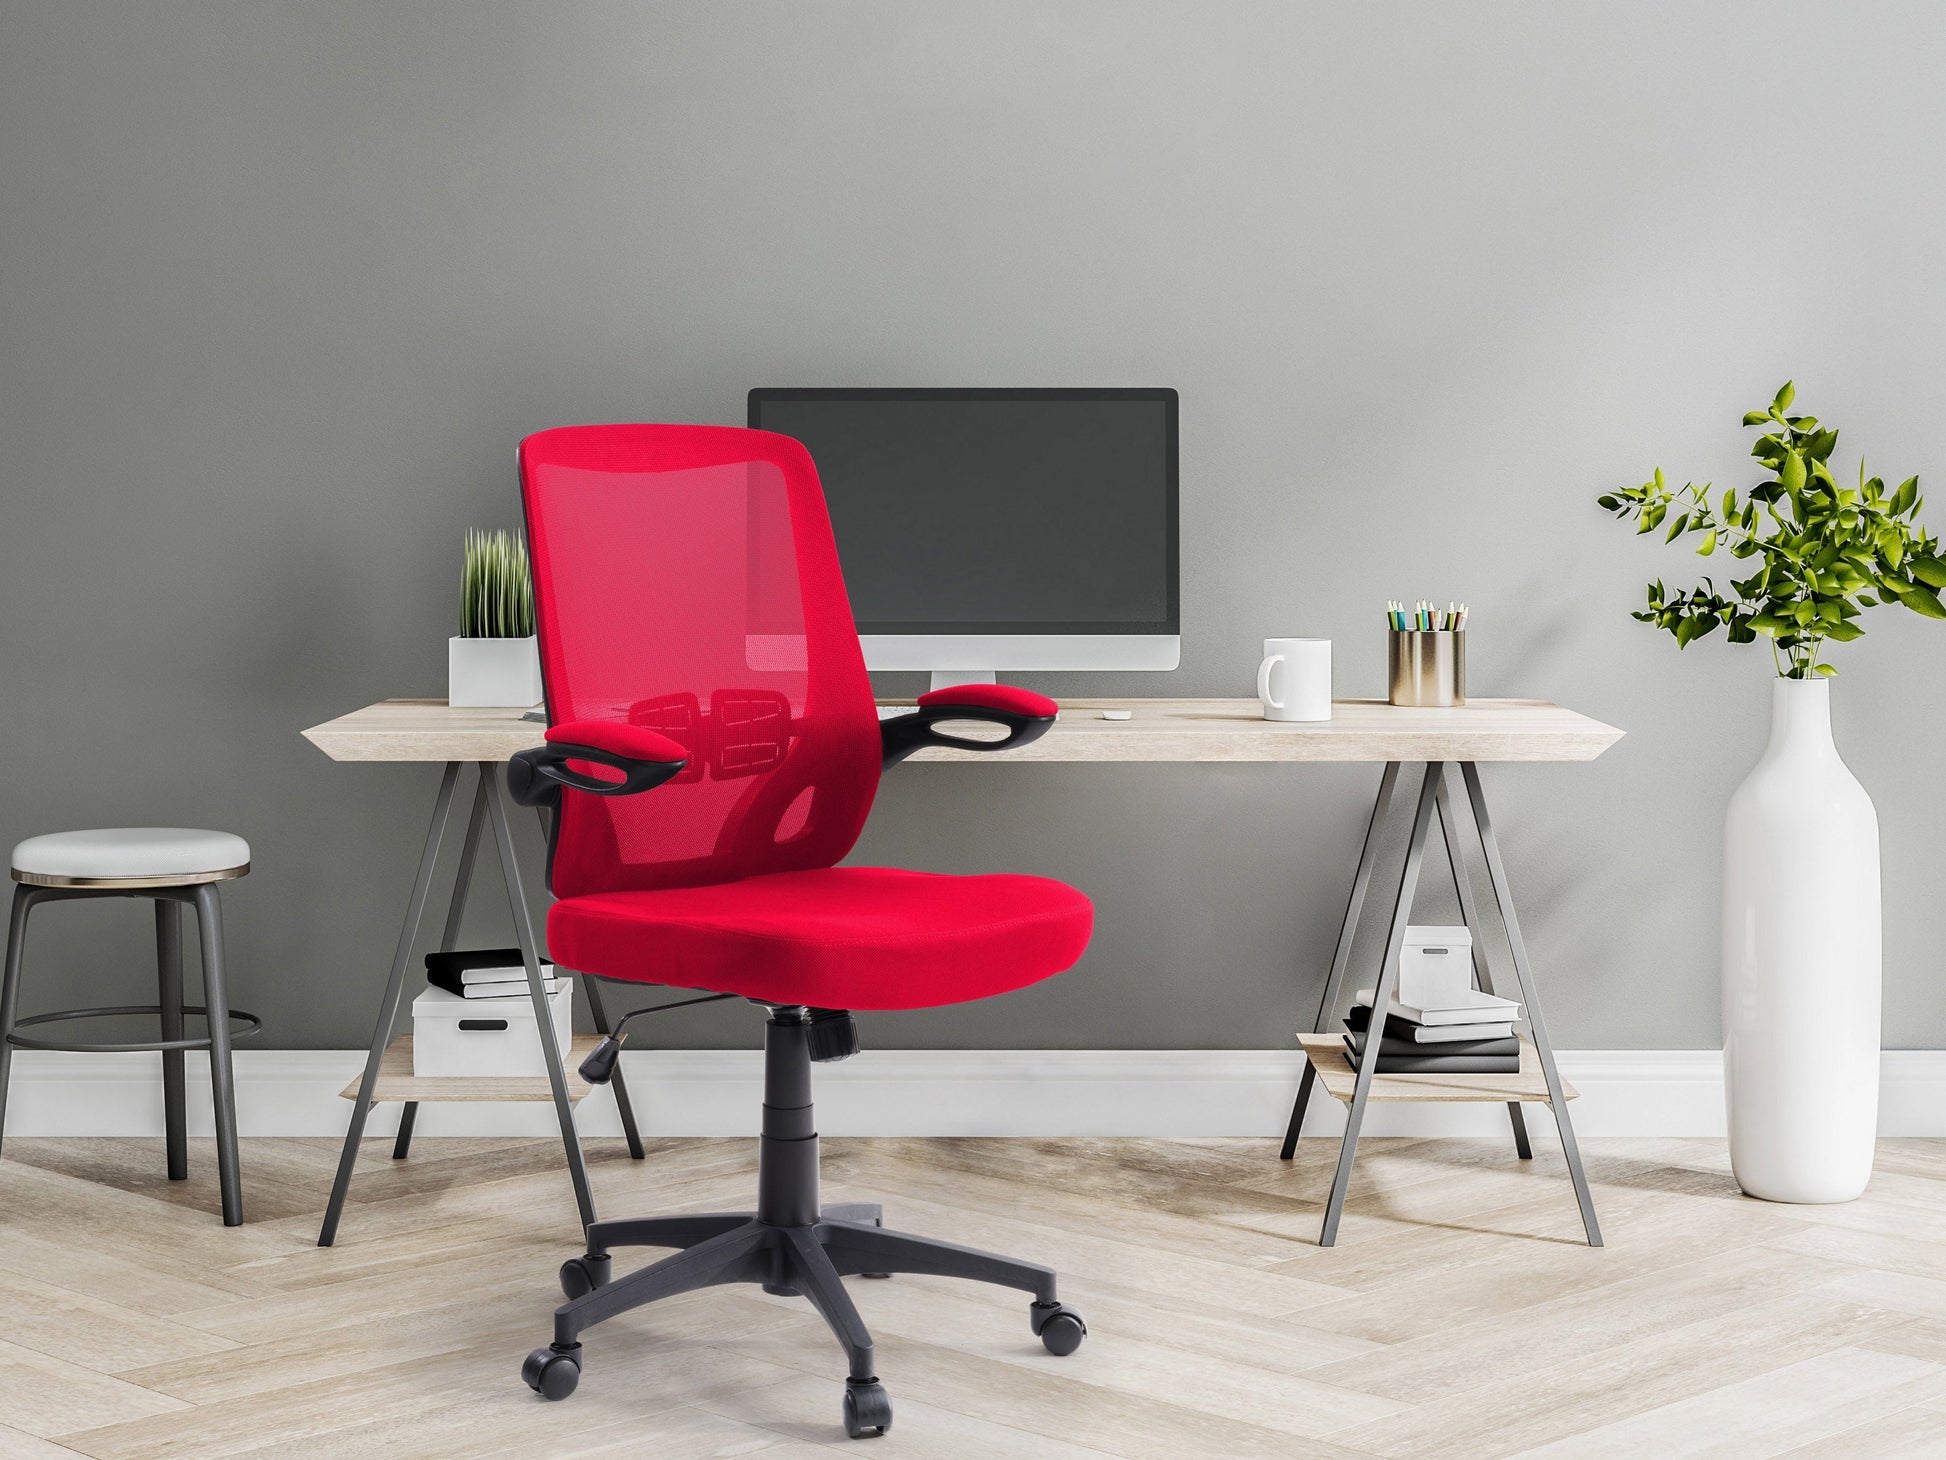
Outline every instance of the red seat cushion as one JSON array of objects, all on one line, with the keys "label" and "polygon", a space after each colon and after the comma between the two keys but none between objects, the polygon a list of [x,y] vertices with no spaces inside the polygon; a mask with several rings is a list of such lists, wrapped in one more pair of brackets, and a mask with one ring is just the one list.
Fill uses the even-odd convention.
[{"label": "red seat cushion", "polygon": [[955,1004],[1007,992],[1059,973],[1077,961],[1090,939],[1093,906],[1081,892],[1051,879],[1014,874],[955,876],[896,869],[846,867],[778,873],[700,887],[587,894],[558,901],[548,914],[548,947],[562,967],[606,977],[734,993],[766,1002],[852,1010],[892,1010]]}]

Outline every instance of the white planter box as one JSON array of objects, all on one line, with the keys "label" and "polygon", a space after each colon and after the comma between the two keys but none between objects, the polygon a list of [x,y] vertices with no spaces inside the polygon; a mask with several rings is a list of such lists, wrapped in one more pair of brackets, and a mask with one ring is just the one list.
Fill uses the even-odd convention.
[{"label": "white planter box", "polygon": [[[515,1077],[546,1076],[531,996],[524,993],[516,998],[467,999],[443,989],[427,989],[413,1003],[413,1047],[415,1077]],[[572,988],[566,984],[548,999],[557,1043],[564,1056],[571,1047]],[[489,1027],[461,1028],[462,1023]]]},{"label": "white planter box", "polygon": [[477,638],[456,636],[449,639],[449,705],[464,707],[530,707],[540,703],[543,693],[536,638]]}]

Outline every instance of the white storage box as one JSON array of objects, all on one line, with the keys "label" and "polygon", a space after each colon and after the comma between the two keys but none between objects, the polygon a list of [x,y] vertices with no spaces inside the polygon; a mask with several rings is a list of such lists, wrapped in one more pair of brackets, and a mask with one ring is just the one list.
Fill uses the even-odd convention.
[{"label": "white storage box", "polygon": [[1450,1007],[1472,989],[1472,941],[1470,931],[1464,926],[1409,926],[1405,932],[1400,961],[1398,1003],[1414,1009]]},{"label": "white storage box", "polygon": [[[526,992],[515,998],[467,999],[443,989],[429,988],[413,1000],[413,1057],[415,1077],[547,1077],[543,1058],[532,999]],[[572,987],[565,984],[548,999],[558,1046],[565,1060],[571,1047]]]}]

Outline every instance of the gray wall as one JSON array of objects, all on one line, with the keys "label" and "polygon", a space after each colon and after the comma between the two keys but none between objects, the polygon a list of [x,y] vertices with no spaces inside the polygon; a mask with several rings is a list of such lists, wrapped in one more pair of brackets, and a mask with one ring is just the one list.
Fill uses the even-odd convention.
[{"label": "gray wall", "polygon": [[[300,728],[387,694],[441,693],[461,527],[513,521],[512,445],[529,430],[586,419],[736,420],[754,383],[1170,383],[1182,391],[1184,659],[1175,675],[1037,679],[1054,693],[1245,694],[1264,634],[1332,636],[1341,694],[1378,690],[1384,598],[1468,599],[1475,693],[1551,697],[1629,730],[1599,763],[1487,772],[1561,1045],[1701,1048],[1717,1040],[1714,908],[1721,809],[1763,740],[1768,655],[1674,644],[1627,620],[1645,578],[1694,565],[1606,523],[1591,498],[1663,464],[1676,475],[1751,480],[1737,417],[1785,378],[1887,476],[1941,476],[1946,18],[1935,6],[1016,4],[155,3],[10,0],[0,10],[0,491],[1,839],[91,823],[207,823],[247,835],[258,870],[230,894],[238,998],[291,1047],[364,1041],[435,779],[428,768],[336,766],[297,737]],[[1280,1044],[1320,978],[1374,776],[1366,768],[992,766],[908,766],[888,782],[858,858],[953,870],[1016,868],[1067,877],[1097,899],[1100,933],[1079,970],[989,1006],[872,1019],[874,1045],[1257,1047]],[[1887,1042],[1918,1047],[1946,1040],[1939,972],[1941,631],[1896,609],[1838,654],[1841,747],[1880,807],[1886,856]],[[48,912],[30,966],[32,1008],[129,997],[149,956],[142,909],[124,904]],[[748,1013],[706,1009],[669,1037],[749,1044]]]}]

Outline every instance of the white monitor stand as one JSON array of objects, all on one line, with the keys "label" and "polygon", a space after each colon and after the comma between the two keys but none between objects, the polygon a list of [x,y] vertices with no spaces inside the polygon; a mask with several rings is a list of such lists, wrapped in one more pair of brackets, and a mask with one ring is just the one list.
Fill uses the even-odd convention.
[{"label": "white monitor stand", "polygon": [[[1180,638],[1171,634],[882,634],[867,632],[860,637],[868,669],[878,671],[920,671],[929,673],[933,689],[997,682],[997,672],[1174,670],[1180,663]],[[945,668],[952,665],[984,667]]]},{"label": "white monitor stand", "polygon": [[947,670],[935,669],[931,671],[929,690],[934,691],[968,685],[985,684],[994,684],[998,682],[997,672],[993,670]]}]

